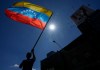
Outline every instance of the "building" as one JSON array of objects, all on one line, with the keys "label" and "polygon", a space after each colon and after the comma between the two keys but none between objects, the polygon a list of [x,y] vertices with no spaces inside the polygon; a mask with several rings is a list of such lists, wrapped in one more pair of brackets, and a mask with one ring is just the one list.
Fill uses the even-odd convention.
[{"label": "building", "polygon": [[75,12],[71,17],[71,18],[77,26],[84,22],[86,20],[84,19],[88,19],[86,18],[91,15],[95,10],[92,9],[87,7],[87,6],[82,5],[76,12],[75,10]]},{"label": "building", "polygon": [[[78,19],[77,22],[76,22],[75,18],[74,21],[72,16],[75,14],[73,14],[71,17],[72,19],[80,30],[82,33],[82,35],[80,36],[75,40],[68,45],[66,47],[47,58],[41,61],[41,70],[89,70],[93,69],[95,70],[95,69],[99,70],[100,68],[100,43],[99,39],[100,41],[100,10],[95,10],[97,11],[92,10],[89,15],[87,13],[87,15],[85,18],[84,17],[82,18],[81,18],[78,23]],[[82,21],[80,21],[81,19],[82,19]],[[83,18],[84,18],[84,22],[83,19]]]},{"label": "building", "polygon": [[60,56],[62,56],[61,53],[56,53],[52,55],[41,61],[41,70],[57,70],[61,69],[59,70],[64,70],[65,66],[64,68],[65,64],[65,63],[62,57]]}]

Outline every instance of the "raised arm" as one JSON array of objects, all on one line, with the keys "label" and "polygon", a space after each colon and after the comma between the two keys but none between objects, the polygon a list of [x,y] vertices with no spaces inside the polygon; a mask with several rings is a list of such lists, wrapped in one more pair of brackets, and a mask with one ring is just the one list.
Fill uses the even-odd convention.
[{"label": "raised arm", "polygon": [[32,56],[32,58],[35,62],[36,58],[34,53],[34,49],[31,50]]}]

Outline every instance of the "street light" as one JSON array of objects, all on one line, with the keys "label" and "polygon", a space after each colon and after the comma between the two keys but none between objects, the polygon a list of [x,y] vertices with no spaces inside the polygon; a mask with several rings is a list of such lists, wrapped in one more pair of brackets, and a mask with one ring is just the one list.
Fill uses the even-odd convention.
[{"label": "street light", "polygon": [[54,40],[53,39],[53,43],[55,43],[61,50],[61,45]]}]

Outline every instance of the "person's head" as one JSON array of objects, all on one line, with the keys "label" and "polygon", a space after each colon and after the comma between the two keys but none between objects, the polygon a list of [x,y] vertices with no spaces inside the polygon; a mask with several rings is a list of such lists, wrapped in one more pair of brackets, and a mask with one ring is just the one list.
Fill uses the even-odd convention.
[{"label": "person's head", "polygon": [[31,58],[31,53],[29,51],[26,55],[26,58],[29,59]]}]

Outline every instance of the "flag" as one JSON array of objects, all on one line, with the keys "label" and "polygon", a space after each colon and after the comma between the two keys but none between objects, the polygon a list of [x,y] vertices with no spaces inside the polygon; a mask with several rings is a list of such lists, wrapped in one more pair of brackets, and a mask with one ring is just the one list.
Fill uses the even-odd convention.
[{"label": "flag", "polygon": [[32,26],[36,27],[40,29],[44,29],[45,26],[49,19],[52,14],[53,13],[49,10],[45,8],[31,3],[22,1],[23,2],[18,2],[12,5],[14,6],[10,8],[8,8],[5,10],[5,14],[10,18],[14,20],[22,23],[31,25]]}]

